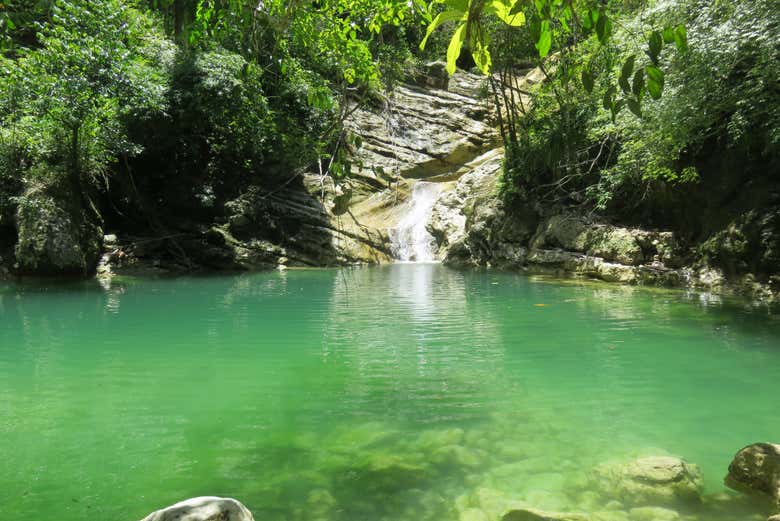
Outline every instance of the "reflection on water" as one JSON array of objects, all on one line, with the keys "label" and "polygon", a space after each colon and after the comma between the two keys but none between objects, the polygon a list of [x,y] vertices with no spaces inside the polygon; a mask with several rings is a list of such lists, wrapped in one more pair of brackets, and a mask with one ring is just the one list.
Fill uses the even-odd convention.
[{"label": "reflection on water", "polygon": [[102,288],[96,284],[11,286],[0,290],[0,512],[22,521],[54,516],[60,519],[138,519],[154,508],[194,495],[215,494],[239,497],[263,520],[416,521],[452,519],[495,520],[502,509],[516,502],[550,510],[594,512],[612,508],[611,521],[633,521],[629,502],[617,505],[594,485],[590,470],[604,461],[671,452],[702,466],[707,496],[703,505],[679,510],[691,521],[764,519],[766,506],[723,495],[722,477],[735,450],[756,440],[776,441],[780,420],[773,414],[776,382],[780,379],[780,322],[764,311],[725,303],[703,305],[696,295],[613,286],[557,282],[498,272],[458,272],[433,264],[404,264],[377,268],[250,274],[227,277],[126,281]]}]

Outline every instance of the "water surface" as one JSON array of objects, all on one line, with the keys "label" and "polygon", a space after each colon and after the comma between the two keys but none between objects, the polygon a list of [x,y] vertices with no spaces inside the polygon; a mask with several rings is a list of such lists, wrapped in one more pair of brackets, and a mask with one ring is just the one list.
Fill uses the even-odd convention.
[{"label": "water surface", "polygon": [[[243,500],[259,520],[402,521],[457,520],[463,511],[481,510],[489,521],[511,500],[549,509],[578,511],[606,508],[606,501],[593,495],[590,470],[603,462],[653,454],[675,454],[701,466],[708,496],[723,494],[722,479],[735,450],[755,441],[780,441],[777,388],[780,377],[780,320],[764,308],[714,301],[681,292],[558,282],[492,271],[460,272],[432,264],[403,264],[377,268],[277,272],[218,277],[114,281],[113,285],[33,283],[0,287],[0,515],[17,521],[105,519],[137,520],[156,508],[196,495],[227,495]],[[725,500],[715,513],[690,511],[691,519],[740,519]]]}]

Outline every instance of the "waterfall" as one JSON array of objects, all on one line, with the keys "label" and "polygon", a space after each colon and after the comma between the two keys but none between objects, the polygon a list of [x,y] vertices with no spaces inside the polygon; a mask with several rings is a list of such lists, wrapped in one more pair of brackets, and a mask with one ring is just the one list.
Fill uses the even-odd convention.
[{"label": "waterfall", "polygon": [[398,223],[397,227],[390,232],[391,248],[394,257],[401,261],[431,262],[436,260],[434,250],[434,239],[426,228],[429,221],[433,207],[441,191],[440,185],[436,183],[419,181],[413,185],[410,201],[406,205],[406,212]]}]

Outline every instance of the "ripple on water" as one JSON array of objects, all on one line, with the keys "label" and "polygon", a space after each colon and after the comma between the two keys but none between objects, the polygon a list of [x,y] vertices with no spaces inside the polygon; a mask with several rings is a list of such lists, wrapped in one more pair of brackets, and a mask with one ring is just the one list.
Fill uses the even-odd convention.
[{"label": "ripple on water", "polygon": [[104,288],[94,285],[0,288],[0,512],[13,504],[14,520],[29,521],[54,514],[63,521],[86,518],[140,518],[150,510],[194,495],[221,494],[242,498],[258,519],[343,521],[386,520],[497,519],[500,510],[518,501],[550,510],[599,510],[610,504],[591,483],[590,469],[604,461],[664,452],[682,456],[701,465],[709,500],[688,513],[690,520],[748,519],[765,514],[761,506],[722,495],[721,478],[734,451],[752,441],[776,439],[780,418],[773,414],[776,382],[780,379],[780,323],[766,311],[674,292],[550,281],[491,271],[458,272],[433,264],[407,264],[367,269],[294,271],[220,277],[128,281]]}]

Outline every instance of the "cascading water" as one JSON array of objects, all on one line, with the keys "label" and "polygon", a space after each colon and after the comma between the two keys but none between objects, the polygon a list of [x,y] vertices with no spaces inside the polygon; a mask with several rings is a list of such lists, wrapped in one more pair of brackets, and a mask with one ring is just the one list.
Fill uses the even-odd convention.
[{"label": "cascading water", "polygon": [[441,192],[441,186],[436,183],[419,181],[413,186],[410,200],[407,204],[407,212],[401,219],[396,228],[390,232],[391,248],[394,257],[401,261],[428,262],[435,261],[434,240],[426,228],[429,221],[433,207]]}]

